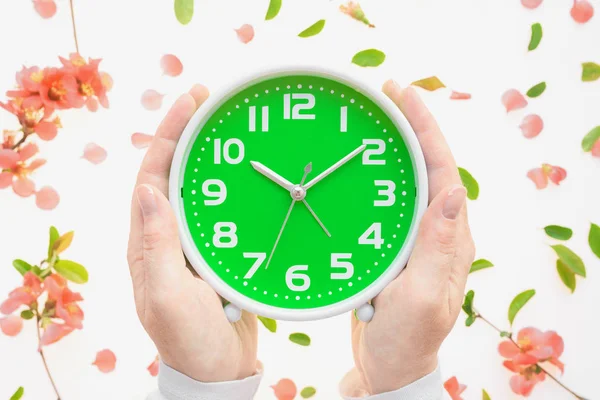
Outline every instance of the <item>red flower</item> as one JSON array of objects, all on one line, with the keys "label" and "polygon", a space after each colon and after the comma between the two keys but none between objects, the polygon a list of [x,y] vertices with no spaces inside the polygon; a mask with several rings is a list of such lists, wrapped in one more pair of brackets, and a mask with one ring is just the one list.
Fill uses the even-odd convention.
[{"label": "red flower", "polygon": [[58,131],[58,127],[61,127],[58,117],[51,121],[47,119],[52,115],[51,108],[44,106],[39,96],[34,95],[24,98],[17,98],[4,103],[0,102],[0,106],[17,117],[25,133],[29,134],[33,132],[37,133],[40,138],[44,140],[50,140],[54,138]]},{"label": "red flower", "polygon": [[45,164],[45,159],[37,159],[30,162],[27,161],[39,151],[37,145],[30,143],[20,148],[18,152],[10,149],[0,149],[0,189],[5,188],[12,185],[13,190],[18,196],[27,197],[31,195],[35,192],[35,183],[28,176],[38,168]]},{"label": "red flower", "polygon": [[466,385],[460,384],[455,376],[450,378],[444,383],[444,387],[450,396],[452,400],[462,400],[462,397],[459,395],[466,389]]},{"label": "red flower", "polygon": [[84,314],[82,310],[76,302],[84,300],[79,293],[72,292],[67,286],[66,280],[57,274],[53,274],[44,279],[44,285],[48,293],[48,299],[56,301],[56,306],[55,317],[62,319],[65,323],[68,326],[75,329],[82,329],[83,327],[82,322],[84,318]]},{"label": "red flower", "polygon": [[27,272],[24,276],[23,286],[17,288],[10,292],[8,299],[3,302],[0,306],[0,312],[6,315],[11,314],[21,306],[24,305],[31,306],[32,303],[36,301],[43,291],[40,279],[36,275],[31,272]]},{"label": "red flower", "polygon": [[40,84],[40,96],[44,106],[53,109],[81,108],[84,104],[84,99],[80,96],[78,83],[76,78],[67,69],[47,68],[43,70],[44,76]]},{"label": "red flower", "polygon": [[98,67],[102,59],[90,59],[88,63],[78,53],[71,53],[69,60],[59,57],[60,61],[64,65],[64,69],[73,75],[77,81],[79,94],[85,99],[85,104],[90,111],[95,112],[98,107],[98,102],[105,108],[109,108],[109,103],[106,94],[108,90],[112,87],[112,80],[108,74],[104,73],[100,73]]}]

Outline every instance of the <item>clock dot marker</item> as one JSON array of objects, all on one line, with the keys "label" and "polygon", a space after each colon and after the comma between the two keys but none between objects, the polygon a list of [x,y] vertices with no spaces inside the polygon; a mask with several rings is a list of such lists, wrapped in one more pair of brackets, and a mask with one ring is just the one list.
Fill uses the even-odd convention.
[{"label": "clock dot marker", "polygon": [[198,156],[197,161],[200,162],[201,160],[200,156],[199,158]]},{"label": "clock dot marker", "polygon": [[313,89],[313,86],[311,85],[309,85],[309,89]]},{"label": "clock dot marker", "polygon": [[239,109],[239,105],[234,106],[237,108],[235,109]]},{"label": "clock dot marker", "polygon": [[359,276],[357,279],[360,281],[362,280],[362,277]]},{"label": "clock dot marker", "polygon": [[300,300],[300,296],[296,296],[296,300]]},{"label": "clock dot marker", "polygon": [[348,282],[348,286],[351,287],[353,286],[353,283],[352,282]]},{"label": "clock dot marker", "polygon": [[388,140],[389,143],[392,143],[393,141],[392,137],[391,139],[390,137]]},{"label": "clock dot marker", "polygon": [[321,298],[323,296],[320,294],[318,294],[318,298]]},{"label": "clock dot marker", "polygon": [[341,94],[341,98],[344,98],[346,96],[343,94]]},{"label": "clock dot marker", "polygon": [[368,275],[369,274],[372,272],[369,270],[366,271]]},{"label": "clock dot marker", "polygon": [[255,98],[258,98],[259,97],[258,92],[256,95],[255,93]]},{"label": "clock dot marker", "polygon": [[218,264],[221,265],[222,265],[222,261],[218,261]]},{"label": "clock dot marker", "polygon": [[240,278],[238,276],[234,276],[234,279],[238,280]]},{"label": "clock dot marker", "polygon": [[300,84],[298,84],[297,87],[298,89],[302,89],[302,85]]},{"label": "clock dot marker", "polygon": [[269,293],[266,291],[264,291],[263,294],[266,295]]},{"label": "clock dot marker", "polygon": [[248,282],[246,281],[244,281],[243,284],[244,286],[248,286]]},{"label": "clock dot marker", "polygon": [[198,216],[198,213],[196,212],[194,212],[194,216]]},{"label": "clock dot marker", "polygon": [[307,299],[310,300],[311,298],[310,294],[309,296],[308,294]]},{"label": "clock dot marker", "polygon": [[197,182],[196,179],[193,179],[192,182],[195,183]]},{"label": "clock dot marker", "polygon": [[386,133],[387,131],[387,129],[383,129],[383,132]]},{"label": "clock dot marker", "polygon": [[376,120],[376,124],[380,124],[380,121],[378,120]]},{"label": "clock dot marker", "polygon": [[404,190],[402,193],[403,196],[406,196],[407,194],[406,190],[405,192]]},{"label": "clock dot marker", "polygon": [[197,193],[195,189],[191,191],[191,194],[194,195]]},{"label": "clock dot marker", "polygon": [[196,203],[195,201],[191,203],[193,204],[191,205],[194,205],[195,207]]},{"label": "clock dot marker", "polygon": [[265,91],[265,94],[268,94],[269,92],[269,91],[267,88]]},{"label": "clock dot marker", "polygon": [[287,85],[287,89],[290,89],[292,87],[289,85]]},{"label": "clock dot marker", "polygon": [[402,219],[404,216],[404,214],[401,213],[400,216]]},{"label": "clock dot marker", "polygon": [[200,223],[197,223],[196,226],[199,227],[200,227]]},{"label": "clock dot marker", "polygon": [[230,116],[231,114],[231,112],[227,112],[227,115]]},{"label": "clock dot marker", "polygon": [[381,255],[383,259],[385,257],[385,253],[383,253]]},{"label": "clock dot marker", "polygon": [[378,266],[378,262],[374,262],[374,265],[377,266]]},{"label": "clock dot marker", "polygon": [[340,292],[344,290],[343,289],[341,286],[339,289]]},{"label": "clock dot marker", "polygon": [[391,243],[390,245],[389,243],[387,246],[388,249],[391,249],[392,247]]},{"label": "clock dot marker", "polygon": [[227,271],[229,274],[230,270],[231,269],[226,269],[226,273]]},{"label": "clock dot marker", "polygon": [[368,116],[372,116],[372,112],[370,112],[369,111]]},{"label": "clock dot marker", "polygon": [[250,101],[248,100],[250,99],[246,98],[244,99],[245,103],[248,103]]},{"label": "clock dot marker", "polygon": [[406,184],[406,181],[404,180],[403,179],[402,184]]},{"label": "clock dot marker", "polygon": [[210,247],[210,245],[207,241],[207,243],[205,243],[205,247],[208,247],[206,248]]},{"label": "clock dot marker", "polygon": [[332,295],[332,291],[329,291],[328,294],[331,295]]},{"label": "clock dot marker", "polygon": [[[204,146],[203,148],[202,146],[201,151],[204,152],[205,150]],[[196,172],[197,172],[197,171],[196,170]]]},{"label": "clock dot marker", "polygon": [[360,109],[363,109],[365,107],[362,105],[360,105]]},{"label": "clock dot marker", "polygon": [[406,171],[403,169],[401,169],[400,172],[403,173]]},{"label": "clock dot marker", "polygon": [[204,233],[200,233],[202,234],[199,236],[204,237]]},{"label": "clock dot marker", "polygon": [[281,89],[278,87],[276,87],[276,91],[279,91]]},{"label": "clock dot marker", "polygon": [[405,205],[406,207],[406,203],[403,202],[401,205],[404,207]]},{"label": "clock dot marker", "polygon": [[198,172],[198,168],[196,168],[195,167],[194,172]]},{"label": "clock dot marker", "polygon": [[398,237],[397,236],[396,234],[393,234],[393,237],[394,239]]},{"label": "clock dot marker", "polygon": [[355,99],[351,98],[353,99],[350,99],[350,101],[352,104],[355,103]]},{"label": "clock dot marker", "polygon": [[289,297],[287,294],[285,297],[286,300],[290,298]]},{"label": "clock dot marker", "polygon": [[253,290],[256,291],[257,291],[257,287],[254,287]]},{"label": "clock dot marker", "polygon": [[277,298],[278,296],[277,292],[276,294],[275,292],[274,297]]},{"label": "clock dot marker", "polygon": [[214,256],[216,255],[215,252],[212,252],[211,255]]},{"label": "clock dot marker", "polygon": [[399,228],[402,226],[399,224],[397,224],[396,227]]},{"label": "clock dot marker", "polygon": [[213,127],[212,132],[216,132],[216,128],[214,128]]},{"label": "clock dot marker", "polygon": [[330,93],[333,94],[336,92],[333,90],[331,90]]},{"label": "clock dot marker", "polygon": [[399,150],[396,148],[394,148],[394,152],[397,152]]}]

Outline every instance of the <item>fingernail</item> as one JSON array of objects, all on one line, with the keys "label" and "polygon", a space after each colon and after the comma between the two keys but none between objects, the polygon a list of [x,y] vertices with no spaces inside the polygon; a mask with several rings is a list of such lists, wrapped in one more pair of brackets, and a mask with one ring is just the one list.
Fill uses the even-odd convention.
[{"label": "fingernail", "polygon": [[461,185],[454,185],[449,191],[443,207],[442,213],[445,218],[450,220],[454,220],[457,216],[462,208],[465,202],[466,198],[466,188]]},{"label": "fingernail", "polygon": [[139,185],[136,190],[137,198],[144,216],[148,216],[156,212],[157,208],[157,205],[154,192],[150,186],[144,185]]}]

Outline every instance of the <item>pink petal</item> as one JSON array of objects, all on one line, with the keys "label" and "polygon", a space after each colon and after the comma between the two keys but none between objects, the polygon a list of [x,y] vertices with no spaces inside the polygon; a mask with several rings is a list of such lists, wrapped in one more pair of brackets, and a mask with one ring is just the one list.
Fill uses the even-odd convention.
[{"label": "pink petal", "polygon": [[600,139],[598,139],[593,146],[591,150],[591,152],[592,156],[600,158]]},{"label": "pink petal", "polygon": [[24,177],[19,177],[18,179],[14,180],[12,184],[14,192],[18,195],[22,197],[27,197],[31,195],[35,192],[35,183],[28,178]]},{"label": "pink petal", "polygon": [[55,15],[57,7],[54,0],[33,0],[35,10],[41,17],[46,19],[50,18]]},{"label": "pink petal", "polygon": [[154,377],[158,375],[159,369],[159,358],[157,355],[154,360],[147,368],[148,372],[149,370],[150,375]]},{"label": "pink petal", "polygon": [[547,172],[548,177],[554,184],[559,185],[561,181],[562,181],[566,178],[567,174],[566,170],[564,168],[547,164],[543,164],[542,169]]},{"label": "pink petal", "polygon": [[547,187],[548,183],[548,179],[546,175],[541,168],[536,168],[531,170],[527,173],[527,177],[532,180],[535,184],[537,189],[543,189]]},{"label": "pink petal", "polygon": [[51,210],[55,208],[58,204],[60,200],[58,193],[52,187],[48,186],[44,186],[35,194],[36,198],[36,203],[37,207],[43,210]]},{"label": "pink petal", "polygon": [[83,158],[96,165],[102,163],[106,159],[107,153],[105,149],[101,147],[94,143],[89,143],[84,147],[84,152],[82,158]]},{"label": "pink petal", "polygon": [[515,365],[526,365],[524,366],[536,364],[538,360],[536,357],[530,354],[526,353],[520,353],[513,357],[513,361]]},{"label": "pink petal", "polygon": [[34,131],[39,135],[40,139],[48,141],[53,139],[57,135],[58,129],[54,122],[46,121],[41,121],[34,127]]},{"label": "pink petal", "polygon": [[24,304],[22,300],[23,299],[21,299],[17,297],[10,297],[0,304],[0,312],[5,315],[8,315],[12,313],[18,309],[18,308]]},{"label": "pink petal", "polygon": [[472,98],[471,94],[467,93],[458,92],[456,91],[452,91],[450,98],[452,100],[467,100]]},{"label": "pink petal", "polygon": [[528,139],[533,138],[540,134],[543,129],[544,124],[542,119],[538,115],[532,114],[525,117],[522,122],[520,126],[523,136]]},{"label": "pink petal", "polygon": [[553,354],[553,348],[550,346],[544,346],[527,352],[527,355],[528,354],[534,357],[538,360],[541,361],[549,359]]},{"label": "pink petal", "polygon": [[524,376],[520,375],[513,375],[510,380],[510,386],[514,393],[525,396],[528,396],[537,382],[534,380],[527,380]]},{"label": "pink petal", "polygon": [[288,379],[282,379],[275,385],[270,387],[274,390],[274,394],[277,400],[293,400],[297,393],[297,388],[295,384],[292,380]]},{"label": "pink petal", "polygon": [[556,358],[552,358],[548,361],[552,364],[556,366],[560,369],[561,373],[565,374],[564,373],[564,365],[561,361]]},{"label": "pink petal", "polygon": [[253,25],[245,24],[238,29],[235,29],[236,32],[239,40],[243,43],[246,44],[250,42],[253,39],[254,35],[254,28],[251,26]]},{"label": "pink petal", "polygon": [[40,342],[40,346],[45,346],[57,342],[65,336],[69,334],[73,331],[73,328],[63,324],[51,323],[53,324],[48,325],[45,330],[41,338]]},{"label": "pink petal", "polygon": [[147,148],[151,143],[154,137],[154,136],[142,133],[134,133],[131,137],[131,141],[134,147],[138,149],[140,149]]},{"label": "pink petal", "polygon": [[588,0],[574,0],[573,6],[571,10],[571,15],[574,20],[579,23],[585,23],[589,21],[593,17],[594,13],[594,7],[590,4]]},{"label": "pink petal", "polygon": [[564,342],[561,336],[554,331],[548,331],[543,334],[543,340],[545,344],[553,348],[553,357],[560,357],[564,350]]},{"label": "pink petal", "polygon": [[538,7],[543,1],[544,0],[521,0],[522,5],[527,8],[530,9],[534,9]]},{"label": "pink petal", "polygon": [[23,320],[18,316],[12,315],[8,316],[0,319],[0,329],[5,335],[10,336],[15,336],[21,332],[23,325]]},{"label": "pink petal", "polygon": [[0,169],[8,169],[12,168],[16,165],[20,158],[19,154],[13,150],[9,149],[0,149]]},{"label": "pink petal", "polygon": [[7,171],[5,172],[0,173],[0,189],[3,189],[8,187],[12,184],[13,178],[13,173]]},{"label": "pink petal", "polygon": [[105,349],[98,352],[95,360],[92,364],[97,366],[101,372],[106,373],[113,371],[115,368],[116,360],[116,356],[111,350]]},{"label": "pink petal", "polygon": [[141,100],[142,106],[148,110],[157,110],[161,108],[164,95],[159,93],[154,90],[150,89],[143,92]]},{"label": "pink petal", "polygon": [[523,108],[528,104],[526,99],[520,92],[515,89],[510,89],[503,94],[502,98],[502,102],[506,109],[507,113],[514,110],[518,109]]},{"label": "pink petal", "polygon": [[37,159],[32,161],[27,168],[30,171],[28,172],[32,172],[42,166],[45,165],[46,161],[45,159],[38,159],[40,158]]},{"label": "pink petal", "polygon": [[32,157],[34,155],[39,151],[38,146],[34,143],[28,143],[19,150],[19,157],[20,161],[25,161]]},{"label": "pink petal", "polygon": [[512,342],[508,340],[504,341],[499,344],[498,349],[500,355],[505,358],[511,359],[517,355],[520,351],[518,347]]},{"label": "pink petal", "polygon": [[86,105],[87,109],[91,112],[96,112],[98,109],[98,101],[96,98],[92,97],[88,97],[86,101]]},{"label": "pink petal", "polygon": [[183,66],[181,62],[178,57],[172,54],[165,54],[161,59],[160,63],[164,74],[173,77],[179,76],[183,70]]},{"label": "pink petal", "polygon": [[544,345],[544,339],[543,332],[538,329],[534,327],[526,327],[521,329],[518,333],[517,338],[517,342],[521,344],[524,342],[528,345],[534,347]]}]

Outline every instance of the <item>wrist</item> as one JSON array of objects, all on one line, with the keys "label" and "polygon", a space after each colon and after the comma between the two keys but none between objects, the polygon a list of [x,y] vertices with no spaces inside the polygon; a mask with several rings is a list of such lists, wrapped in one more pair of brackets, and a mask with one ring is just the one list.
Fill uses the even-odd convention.
[{"label": "wrist", "polygon": [[425,356],[413,361],[404,360],[393,366],[380,366],[370,369],[371,373],[367,376],[363,376],[363,381],[366,383],[369,394],[373,395],[392,392],[405,387],[435,371],[438,365],[437,353],[429,356]]}]

